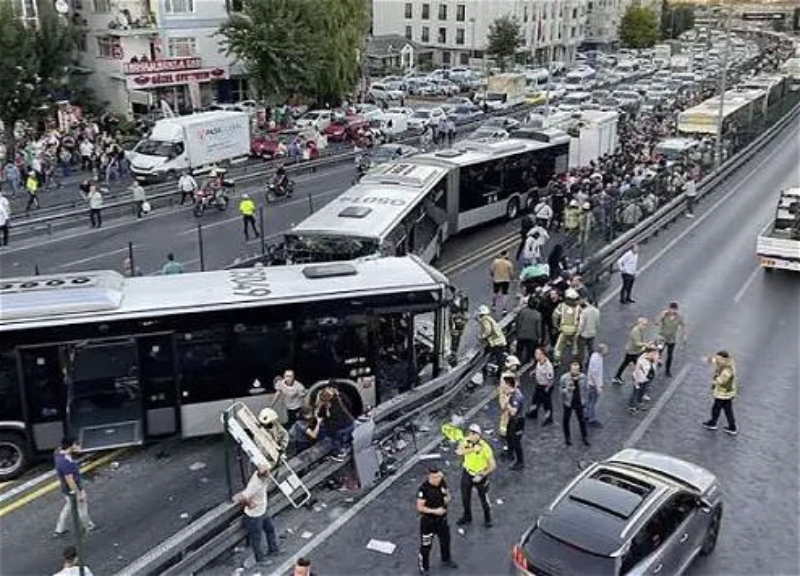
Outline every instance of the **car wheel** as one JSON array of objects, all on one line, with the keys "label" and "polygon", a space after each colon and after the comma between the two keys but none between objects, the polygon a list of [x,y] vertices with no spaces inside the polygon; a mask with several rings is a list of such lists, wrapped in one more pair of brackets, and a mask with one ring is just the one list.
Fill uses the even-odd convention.
[{"label": "car wheel", "polygon": [[508,219],[511,220],[515,219],[519,215],[520,206],[519,199],[515,197],[510,200],[507,205],[506,214]]},{"label": "car wheel", "polygon": [[11,434],[0,434],[0,481],[7,481],[17,477],[28,468],[29,460],[29,456],[24,437],[22,435],[10,433]]},{"label": "car wheel", "polygon": [[715,549],[720,529],[723,509],[723,505],[719,504],[714,510],[711,522],[707,530],[706,535],[701,548],[700,554],[704,556],[710,555]]}]

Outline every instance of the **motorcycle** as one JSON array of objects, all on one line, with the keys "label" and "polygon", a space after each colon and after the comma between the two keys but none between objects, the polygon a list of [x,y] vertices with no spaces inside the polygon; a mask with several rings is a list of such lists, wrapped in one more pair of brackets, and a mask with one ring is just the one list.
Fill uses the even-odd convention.
[{"label": "motorcycle", "polygon": [[372,160],[369,155],[365,153],[356,159],[356,174],[354,179],[352,183],[354,185],[359,183],[364,175],[369,171],[372,165]]},{"label": "motorcycle", "polygon": [[266,201],[269,202],[285,197],[289,198],[294,194],[295,182],[286,177],[285,183],[279,183],[277,179],[274,179],[267,184],[266,197]]},{"label": "motorcycle", "polygon": [[232,183],[226,182],[223,183],[223,187],[215,191],[206,190],[202,191],[198,191],[195,195],[195,201],[193,211],[195,217],[202,217],[205,211],[215,207],[219,211],[223,211],[227,210],[229,203],[229,196],[228,189],[233,187]]}]

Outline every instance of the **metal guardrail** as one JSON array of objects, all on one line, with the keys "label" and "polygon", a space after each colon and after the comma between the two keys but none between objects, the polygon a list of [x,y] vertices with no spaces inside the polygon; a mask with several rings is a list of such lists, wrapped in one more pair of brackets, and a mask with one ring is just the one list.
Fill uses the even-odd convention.
[{"label": "metal guardrail", "polygon": [[[614,267],[618,259],[632,244],[644,242],[685,213],[687,200],[686,192],[674,198],[632,229],[622,234],[587,260],[582,271],[584,278],[591,284],[596,285],[603,282],[603,278],[613,273]],[[749,161],[762,147],[780,134],[786,127],[800,115],[800,103],[798,103],[780,119],[741,151],[732,156],[715,171],[709,174],[701,183],[697,191],[698,200],[708,195],[738,170],[743,163]]]}]

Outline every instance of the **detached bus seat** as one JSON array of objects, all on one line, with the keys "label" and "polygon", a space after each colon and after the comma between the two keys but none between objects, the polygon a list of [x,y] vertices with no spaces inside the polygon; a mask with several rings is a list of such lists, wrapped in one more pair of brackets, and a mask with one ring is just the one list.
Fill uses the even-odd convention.
[{"label": "detached bus seat", "polygon": [[249,408],[241,402],[236,402],[228,408],[222,416],[223,423],[227,425],[227,431],[234,439],[248,456],[252,464],[257,467],[268,466],[271,478],[293,507],[298,508],[307,503],[311,499],[311,494],[298,475],[290,466],[279,444],[268,431],[263,428]]}]

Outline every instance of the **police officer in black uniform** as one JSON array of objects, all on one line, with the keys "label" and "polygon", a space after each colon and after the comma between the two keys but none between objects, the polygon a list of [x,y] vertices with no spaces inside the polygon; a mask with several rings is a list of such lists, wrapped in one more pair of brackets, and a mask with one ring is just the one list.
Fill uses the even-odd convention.
[{"label": "police officer in black uniform", "polygon": [[427,480],[420,485],[417,495],[416,506],[417,511],[420,515],[420,538],[419,567],[421,575],[428,576],[430,567],[430,554],[433,543],[434,536],[439,536],[443,565],[450,568],[458,568],[457,564],[451,559],[450,542],[450,532],[447,517],[447,509],[450,498],[448,488],[442,472],[437,467],[430,467]]}]

